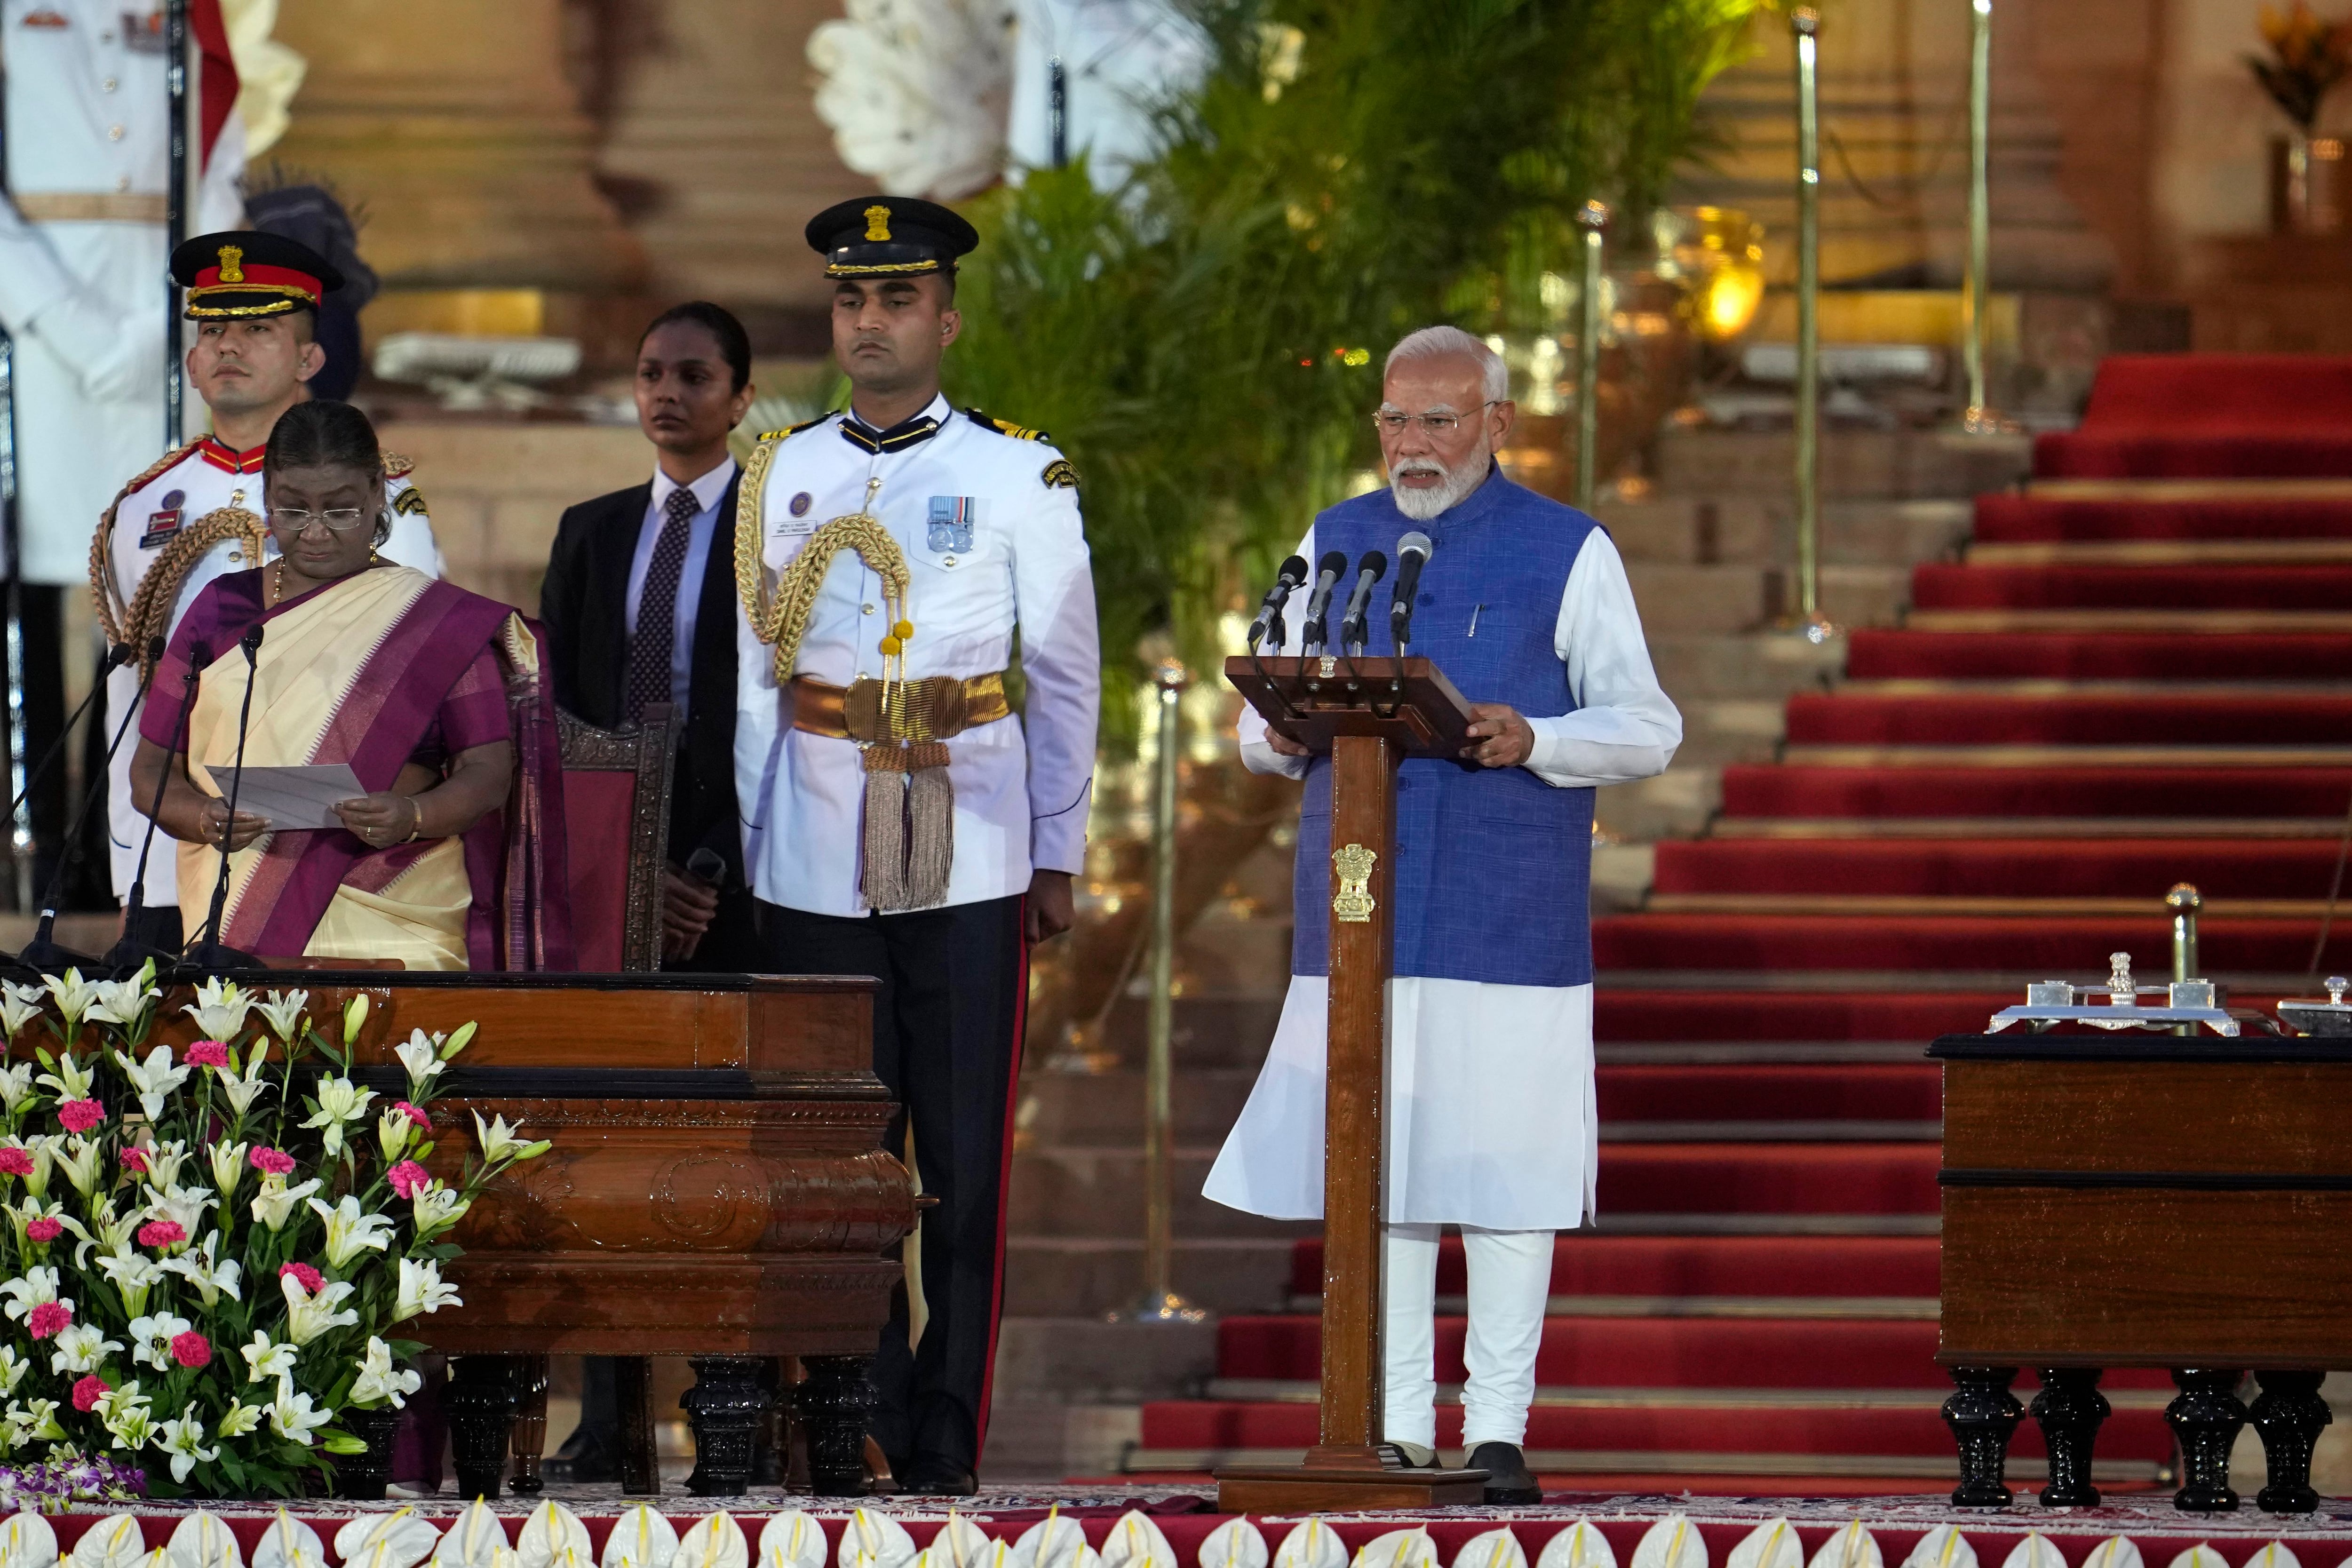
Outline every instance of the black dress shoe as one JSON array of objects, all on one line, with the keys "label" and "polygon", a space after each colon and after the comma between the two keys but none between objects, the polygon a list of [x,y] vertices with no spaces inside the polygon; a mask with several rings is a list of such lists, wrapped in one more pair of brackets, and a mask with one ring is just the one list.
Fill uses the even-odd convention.
[{"label": "black dress shoe", "polygon": [[1467,1457],[1465,1468],[1487,1471],[1483,1500],[1489,1506],[1517,1506],[1541,1503],[1543,1492],[1527,1465],[1522,1450],[1517,1446],[1497,1442],[1480,1443]]},{"label": "black dress shoe", "polygon": [[964,1497],[975,1495],[978,1489],[976,1477],[972,1471],[950,1461],[919,1459],[897,1472],[899,1492],[903,1495]]}]

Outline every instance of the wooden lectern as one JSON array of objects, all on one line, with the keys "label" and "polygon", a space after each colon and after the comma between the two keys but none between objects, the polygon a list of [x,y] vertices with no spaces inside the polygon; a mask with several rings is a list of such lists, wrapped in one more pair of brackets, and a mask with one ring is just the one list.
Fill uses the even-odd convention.
[{"label": "wooden lectern", "polygon": [[1319,1442],[1297,1468],[1233,1468],[1218,1471],[1220,1511],[1279,1513],[1480,1503],[1486,1471],[1402,1468],[1382,1458],[1383,1389],[1381,1259],[1387,981],[1392,969],[1392,887],[1396,771],[1406,756],[1454,758],[1468,742],[1471,706],[1428,658],[1234,658],[1227,659],[1225,676],[1275,731],[1331,759],[1331,879]]}]

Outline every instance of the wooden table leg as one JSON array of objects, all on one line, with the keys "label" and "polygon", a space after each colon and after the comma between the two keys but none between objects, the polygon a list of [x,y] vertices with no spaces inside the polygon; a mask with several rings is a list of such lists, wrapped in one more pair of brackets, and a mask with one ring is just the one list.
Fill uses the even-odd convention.
[{"label": "wooden table leg", "polygon": [[543,1490],[541,1466],[546,1444],[549,1383],[549,1359],[544,1353],[511,1357],[517,1407],[511,1436],[512,1472],[509,1485],[517,1495],[532,1496]]},{"label": "wooden table leg", "polygon": [[2176,1508],[2184,1511],[2212,1512],[2235,1510],[2241,1499],[2228,1484],[2230,1452],[2250,1413],[2234,1391],[2242,1374],[2239,1370],[2175,1369],[2170,1374],[2179,1391],[2164,1414],[2182,1449],[2184,1484],[2174,1499]]},{"label": "wooden table leg", "polygon": [[2265,1450],[2266,1483],[2255,1499],[2258,1508],[2272,1513],[2297,1513],[2315,1511],[2320,1499],[2309,1481],[2315,1438],[2332,1421],[2332,1413],[2319,1392],[2326,1373],[2315,1371],[2270,1371],[2257,1373],[2261,1391],[2249,1415]]},{"label": "wooden table leg", "polygon": [[740,1497],[749,1493],[756,1434],[763,1420],[770,1395],[759,1384],[763,1361],[751,1357],[710,1356],[688,1358],[698,1382],[681,1397],[680,1405],[688,1413],[695,1439],[696,1463],[686,1482],[688,1491],[697,1496]]},{"label": "wooden table leg", "polygon": [[866,1487],[866,1425],[874,1396],[866,1374],[868,1358],[858,1356],[811,1356],[802,1358],[805,1376],[794,1390],[794,1411],[806,1435],[808,1474],[812,1491],[818,1497],[863,1496]]},{"label": "wooden table leg", "polygon": [[627,1496],[658,1496],[661,1487],[651,1395],[651,1363],[648,1357],[614,1357],[617,1424],[621,1447],[620,1466],[622,1490]]},{"label": "wooden table leg", "polygon": [[500,1496],[517,1401],[509,1356],[467,1355],[455,1358],[445,1400],[460,1496],[467,1499],[496,1499]]},{"label": "wooden table leg", "polygon": [[1940,1412],[1958,1446],[1962,1479],[1949,1500],[1955,1507],[2003,1508],[2014,1500],[2004,1480],[2008,1445],[2025,1410],[2010,1392],[2018,1370],[2014,1367],[1952,1367],[1948,1371],[1957,1386]]},{"label": "wooden table leg", "polygon": [[2096,1434],[2112,1407],[2097,1388],[2102,1373],[2098,1368],[2051,1368],[2041,1371],[2041,1386],[2028,1409],[2042,1429],[2048,1458],[2048,1483],[2039,1496],[2044,1507],[2097,1507],[2101,1495],[2091,1480]]}]

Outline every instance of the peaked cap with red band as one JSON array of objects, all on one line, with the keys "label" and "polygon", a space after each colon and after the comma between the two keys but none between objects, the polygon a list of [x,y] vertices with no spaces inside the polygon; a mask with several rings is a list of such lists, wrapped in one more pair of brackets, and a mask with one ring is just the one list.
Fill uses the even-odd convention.
[{"label": "peaked cap with red band", "polygon": [[170,263],[173,279],[185,291],[184,315],[191,319],[247,319],[278,315],[303,309],[317,310],[326,293],[343,286],[341,273],[315,251],[296,240],[264,231],[226,231],[190,238],[174,250]]}]

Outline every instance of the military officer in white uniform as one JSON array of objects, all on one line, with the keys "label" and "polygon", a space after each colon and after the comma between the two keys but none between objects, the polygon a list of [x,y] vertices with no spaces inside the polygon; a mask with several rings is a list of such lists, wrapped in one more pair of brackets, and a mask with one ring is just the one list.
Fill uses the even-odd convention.
[{"label": "military officer in white uniform", "polygon": [[[875,1013],[877,1071],[910,1118],[924,1191],[940,1198],[920,1229],[926,1329],[911,1352],[903,1296],[885,1331],[872,1375],[879,1398],[872,1430],[905,1491],[950,1496],[972,1491],[984,1433],[999,1298],[1003,1183],[1029,944],[1067,929],[1090,796],[1100,682],[1093,590],[1075,468],[1037,432],[950,406],[939,391],[941,357],[957,334],[953,266],[977,237],[955,213],[926,202],[878,196],[830,208],[806,229],[834,283],[834,351],[852,386],[849,409],[761,441],[741,479],[736,558],[746,617],[739,637],[738,794],[763,949],[776,972],[871,973],[883,981]],[[1011,711],[1004,679],[1017,633],[1024,706]]]},{"label": "military officer in white uniform", "polygon": [[[107,718],[109,740],[137,707],[151,642],[169,637],[181,614],[212,579],[276,553],[266,529],[261,468],[268,437],[282,413],[308,396],[307,384],[325,362],[312,333],[319,300],[342,280],[331,265],[298,241],[258,231],[227,231],[191,238],[173,258],[173,274],[186,290],[185,315],[196,325],[186,360],[189,384],[211,411],[213,432],[148,466],[105,510],[86,557],[100,626],[110,642],[131,646],[139,658],[108,676]],[[394,521],[380,553],[437,578],[443,571],[423,495],[412,482],[406,459],[386,455],[386,499]],[[128,773],[133,744],[117,746],[109,768],[110,866],[116,897],[127,900],[149,840],[148,821],[133,801]],[[163,874],[142,879],[142,929],[129,933],[146,945],[175,950],[179,944],[176,888],[165,858]],[[181,692],[151,693],[152,700],[179,702]]]}]

